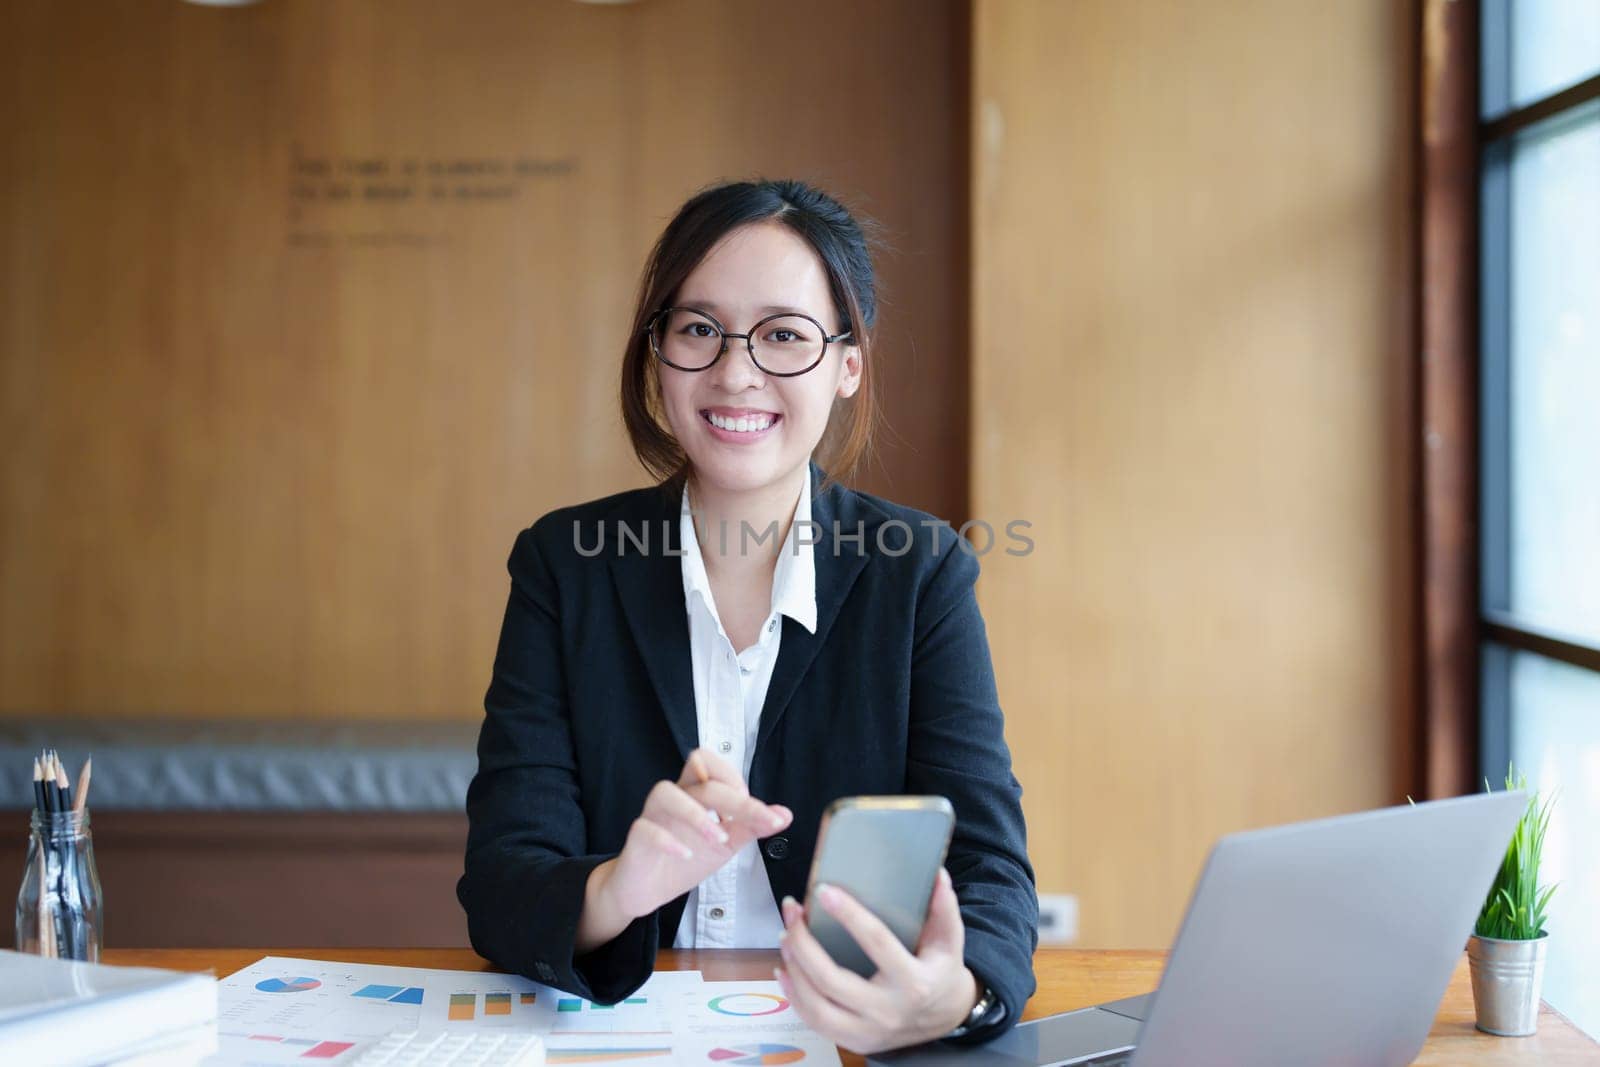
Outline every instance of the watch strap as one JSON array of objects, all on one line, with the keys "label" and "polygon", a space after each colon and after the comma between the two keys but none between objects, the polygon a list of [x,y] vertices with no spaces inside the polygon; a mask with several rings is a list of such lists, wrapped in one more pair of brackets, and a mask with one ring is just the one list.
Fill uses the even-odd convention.
[{"label": "watch strap", "polygon": [[985,984],[982,988],[982,992],[970,1013],[964,1021],[946,1036],[952,1038],[964,1036],[984,1023],[997,1006],[1003,1007],[993,989]]}]

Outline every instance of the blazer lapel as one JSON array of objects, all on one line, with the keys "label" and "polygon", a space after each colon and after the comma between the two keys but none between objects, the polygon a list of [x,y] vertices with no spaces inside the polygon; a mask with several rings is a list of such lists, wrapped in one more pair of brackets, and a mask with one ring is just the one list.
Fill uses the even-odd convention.
[{"label": "blazer lapel", "polygon": [[611,572],[627,623],[682,759],[698,744],[698,729],[691,669],[691,652],[683,587],[679,519],[681,499],[664,490],[643,492],[644,507],[617,511],[607,522],[626,525],[635,537],[649,536],[644,552],[631,542],[623,540],[616,524],[603,531]]},{"label": "blazer lapel", "polygon": [[[615,585],[628,625],[682,759],[699,743],[687,616],[683,590],[679,517],[680,499],[669,492],[642,493],[643,507],[622,509],[606,521],[626,524],[637,538],[648,528],[650,540],[644,552],[631,542],[623,542],[614,524],[605,529],[605,549]],[[876,523],[860,512],[847,490],[835,483],[824,494],[816,491],[822,472],[814,463],[809,466],[813,486],[812,517],[817,526],[813,548],[816,577],[817,623],[815,634],[785,615],[781,644],[762,711],[756,746],[758,752],[786,710],[804,675],[821,650],[853,584],[867,563],[867,548],[876,534]]]},{"label": "blazer lapel", "polygon": [[[814,462],[809,468],[813,486],[812,517],[817,526],[814,552],[816,580],[817,624],[815,634],[790,618],[784,616],[782,637],[760,720],[755,750],[758,754],[789,704],[802,678],[824,645],[848,593],[867,561],[867,547],[876,533],[876,523],[866,520],[843,487],[834,483],[824,494],[816,491],[822,473]],[[838,533],[850,538],[841,547]],[[861,540],[857,543],[858,521]]]}]

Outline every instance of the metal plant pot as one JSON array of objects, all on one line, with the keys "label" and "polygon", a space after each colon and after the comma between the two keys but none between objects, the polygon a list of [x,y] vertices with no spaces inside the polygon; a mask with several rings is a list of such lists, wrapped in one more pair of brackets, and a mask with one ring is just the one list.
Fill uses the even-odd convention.
[{"label": "metal plant pot", "polygon": [[1472,936],[1467,945],[1477,1029],[1500,1036],[1528,1036],[1536,1033],[1548,936],[1543,934],[1530,940],[1509,940]]}]

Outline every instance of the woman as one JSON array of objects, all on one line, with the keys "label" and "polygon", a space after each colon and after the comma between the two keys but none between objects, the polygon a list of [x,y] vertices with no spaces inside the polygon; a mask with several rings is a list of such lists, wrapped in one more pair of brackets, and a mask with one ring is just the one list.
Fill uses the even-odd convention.
[{"label": "woman", "polygon": [[[874,277],[866,240],[851,214],[819,190],[790,180],[715,186],[683,205],[648,261],[623,367],[622,411],[636,454],[660,484],[549,513],[518,537],[508,562],[512,583],[467,804],[471,828],[459,894],[475,949],[499,966],[606,1004],[623,998],[648,978],[659,947],[779,947],[777,978],[804,1021],[837,1044],[863,1053],[944,1037],[983,1041],[1015,1021],[1032,990],[1037,900],[984,629],[972,589],[979,567],[952,530],[926,514],[843,488],[829,475],[852,468],[872,433]],[[817,894],[879,965],[870,982],[835,965],[806,929],[801,898],[822,812],[834,798],[860,794],[939,794],[952,801],[958,822],[915,955],[842,890]]]}]

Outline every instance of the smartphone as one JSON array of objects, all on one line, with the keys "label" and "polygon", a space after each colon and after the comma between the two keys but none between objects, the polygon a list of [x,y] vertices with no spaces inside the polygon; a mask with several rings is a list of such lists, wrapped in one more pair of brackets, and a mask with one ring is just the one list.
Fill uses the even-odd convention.
[{"label": "smartphone", "polygon": [[806,909],[808,929],[838,964],[869,979],[878,969],[845,928],[813,899],[818,884],[830,884],[845,890],[882,920],[908,950],[914,952],[924,924],[937,873],[944,861],[956,819],[950,802],[941,796],[861,796],[836,799],[824,812],[806,890]]}]

